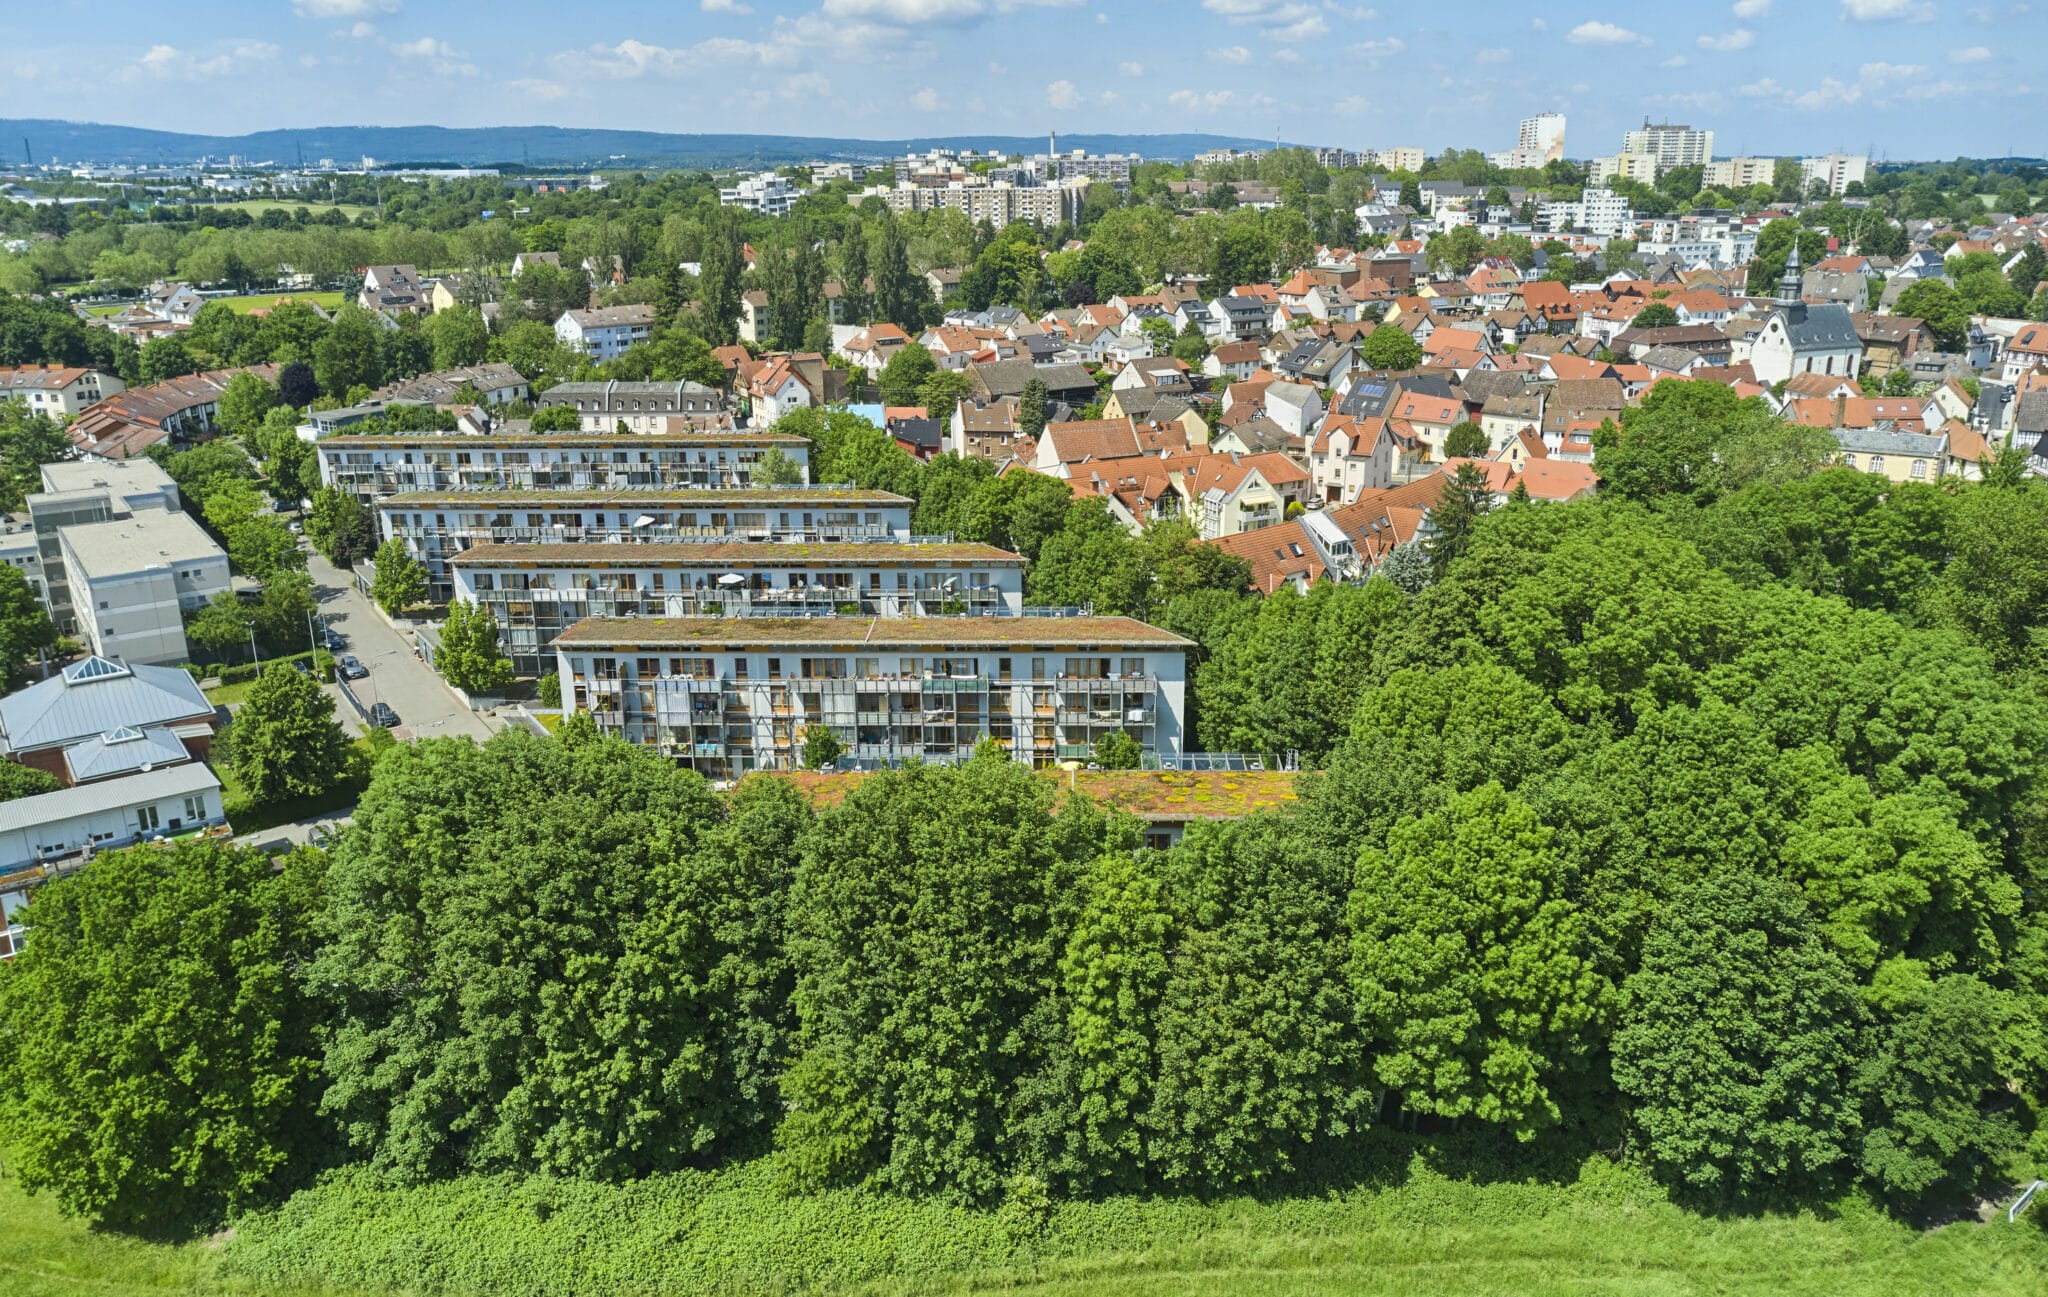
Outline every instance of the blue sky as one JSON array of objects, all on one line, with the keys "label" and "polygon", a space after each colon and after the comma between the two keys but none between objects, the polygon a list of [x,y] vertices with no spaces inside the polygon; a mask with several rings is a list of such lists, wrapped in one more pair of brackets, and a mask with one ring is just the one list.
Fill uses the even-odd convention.
[{"label": "blue sky", "polygon": [[2047,6],[1983,0],[1754,0],[1553,5],[1472,0],[1436,5],[1279,0],[625,0],[587,5],[554,0],[46,0],[16,16],[0,66],[0,115],[65,117],[209,132],[339,124],[564,125],[881,137],[985,133],[1205,131],[1349,146],[1512,147],[1518,117],[1549,108],[1568,113],[1567,152],[1580,157],[1617,150],[1620,131],[1647,115],[1716,129],[1719,154],[1874,150],[1890,158],[2048,152]]}]

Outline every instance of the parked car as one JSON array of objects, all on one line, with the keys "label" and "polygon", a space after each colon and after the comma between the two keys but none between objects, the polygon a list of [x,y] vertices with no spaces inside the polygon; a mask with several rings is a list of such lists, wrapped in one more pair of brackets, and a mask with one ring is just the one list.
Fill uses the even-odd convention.
[{"label": "parked car", "polygon": [[372,724],[385,728],[393,728],[399,723],[399,719],[394,710],[386,703],[380,701],[373,705],[370,712],[370,719]]},{"label": "parked car", "polygon": [[311,664],[304,659],[293,659],[290,664],[293,669],[303,675],[311,677],[314,673]]},{"label": "parked car", "polygon": [[340,634],[330,628],[323,627],[319,636],[321,646],[331,653],[338,653],[347,646],[346,639]]},{"label": "parked car", "polygon": [[353,655],[342,655],[337,660],[337,670],[344,679],[359,679],[367,676],[368,671]]}]

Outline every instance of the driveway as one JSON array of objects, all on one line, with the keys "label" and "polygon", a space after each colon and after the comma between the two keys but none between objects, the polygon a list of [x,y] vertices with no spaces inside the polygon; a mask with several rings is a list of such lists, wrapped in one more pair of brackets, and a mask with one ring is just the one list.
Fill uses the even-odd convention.
[{"label": "driveway", "polygon": [[[350,685],[367,706],[383,701],[396,712],[400,723],[392,733],[400,739],[463,735],[482,741],[498,728],[462,705],[433,672],[415,656],[411,642],[395,632],[356,588],[353,580],[308,546],[308,566],[324,623],[348,641],[342,653],[356,657],[370,673]],[[337,714],[347,722],[359,719],[334,685],[326,688],[336,698]]]}]

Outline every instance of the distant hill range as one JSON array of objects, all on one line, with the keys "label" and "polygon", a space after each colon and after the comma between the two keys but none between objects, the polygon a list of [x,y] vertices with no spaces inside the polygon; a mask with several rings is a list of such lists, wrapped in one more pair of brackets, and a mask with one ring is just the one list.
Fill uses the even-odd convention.
[{"label": "distant hill range", "polygon": [[[366,155],[382,163],[525,167],[530,168],[775,166],[814,160],[880,160],[937,147],[1028,153],[1043,150],[1045,137],[981,135],[880,140],[743,134],[689,134],[544,126],[463,128],[339,126],[265,131],[236,136],[199,135],[126,126],[41,119],[0,119],[0,166],[61,161],[163,165],[234,155],[283,167],[310,166],[327,157],[337,166],[353,167]],[[1182,160],[1209,149],[1262,147],[1271,141],[1207,134],[1122,135],[1077,134],[1059,137],[1059,147],[1099,153],[1136,152],[1149,159]]]}]

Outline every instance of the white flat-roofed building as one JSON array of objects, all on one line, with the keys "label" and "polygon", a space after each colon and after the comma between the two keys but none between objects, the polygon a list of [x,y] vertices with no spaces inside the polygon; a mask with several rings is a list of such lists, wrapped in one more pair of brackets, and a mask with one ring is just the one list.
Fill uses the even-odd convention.
[{"label": "white flat-roofed building", "polygon": [[778,173],[769,171],[736,180],[734,184],[719,190],[719,202],[725,206],[734,206],[769,216],[787,216],[796,201],[809,192]]},{"label": "white flat-roofed building", "polygon": [[0,803],[0,959],[18,954],[26,935],[23,912],[31,891],[49,878],[86,866],[94,854],[225,823],[220,781],[206,765],[190,762]]},{"label": "white flat-roofed building", "polygon": [[118,514],[128,514],[147,509],[180,510],[181,498],[176,482],[154,461],[144,457],[115,461],[69,460],[43,464],[39,470],[45,493],[100,491],[106,494],[110,507]]},{"label": "white flat-roofed building", "polygon": [[537,674],[553,664],[549,645],[558,634],[587,617],[743,617],[845,614],[888,617],[1022,614],[1024,560],[1015,554],[983,544],[870,542],[837,544],[735,542],[684,545],[544,544],[474,546],[451,560],[455,596],[489,608],[500,626],[508,654],[521,674]]},{"label": "white flat-roofed building", "polygon": [[47,600],[47,591],[38,538],[31,525],[9,519],[0,525],[0,565],[12,567],[19,571],[39,597]]},{"label": "white flat-roofed building", "polygon": [[427,566],[434,596],[442,600],[454,594],[449,559],[476,544],[631,543],[701,543],[739,540],[830,543],[899,541],[908,538],[913,500],[893,493],[845,488],[763,487],[751,489],[582,492],[410,492],[390,496],[376,502],[381,538],[403,537],[410,552]]},{"label": "white flat-roofed building", "polygon": [[1849,185],[1866,183],[1868,176],[1868,155],[1829,154],[1801,160],[1802,184],[1810,184],[1817,180],[1825,184],[1830,195],[1841,196]]},{"label": "white flat-roofed building", "polygon": [[89,640],[95,654],[137,664],[181,663],[189,659],[182,617],[231,587],[227,555],[187,513],[149,510],[124,519],[61,528],[58,539],[78,631]]},{"label": "white flat-roofed building", "polygon": [[1703,165],[1712,159],[1714,134],[1713,130],[1696,130],[1688,125],[1667,123],[1653,124],[1646,119],[1642,129],[1625,131],[1622,152],[1629,154],[1647,154],[1656,159],[1660,172],[1691,165]]},{"label": "white flat-roofed building", "polygon": [[753,469],[768,450],[779,449],[808,476],[810,442],[806,438],[754,432],[667,433],[594,433],[492,435],[402,434],[328,437],[317,443],[322,483],[351,493],[366,502],[399,492],[508,490],[513,491],[733,488],[751,486]]},{"label": "white flat-roofed building", "polygon": [[753,770],[798,768],[809,728],[829,726],[855,767],[873,768],[912,759],[943,763],[967,759],[984,738],[1003,744],[1015,760],[1040,767],[1091,757],[1103,736],[1128,733],[1149,756],[1177,756],[1183,746],[1187,641],[1132,619],[1116,617],[819,618],[589,619],[568,629],[554,642],[565,707],[589,712],[602,732],[658,749],[717,779]]},{"label": "white flat-roofed building", "polygon": [[597,361],[615,359],[633,345],[646,340],[650,336],[655,314],[653,305],[635,304],[565,312],[555,323],[555,333],[564,345],[584,351]]}]

